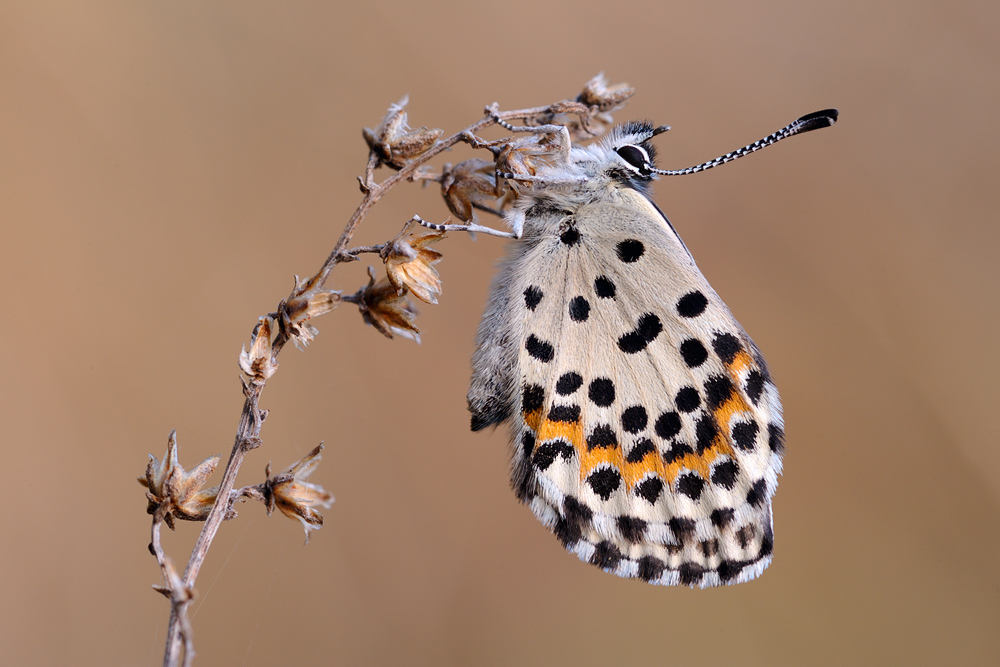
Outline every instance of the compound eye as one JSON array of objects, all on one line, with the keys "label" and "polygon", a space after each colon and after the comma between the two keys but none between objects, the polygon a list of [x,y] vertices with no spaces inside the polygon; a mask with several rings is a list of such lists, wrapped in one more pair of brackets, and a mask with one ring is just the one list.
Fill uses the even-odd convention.
[{"label": "compound eye", "polygon": [[633,145],[626,145],[616,149],[619,156],[631,167],[642,176],[648,176],[651,174],[649,160],[649,156],[643,148]]}]

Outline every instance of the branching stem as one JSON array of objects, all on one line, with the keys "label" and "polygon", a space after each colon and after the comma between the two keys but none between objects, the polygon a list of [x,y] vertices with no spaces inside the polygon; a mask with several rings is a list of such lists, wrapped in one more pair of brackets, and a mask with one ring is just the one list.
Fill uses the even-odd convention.
[{"label": "branching stem", "polygon": [[[232,514],[232,504],[238,497],[253,496],[252,492],[233,492],[237,476],[246,454],[261,444],[259,434],[267,413],[257,407],[265,382],[244,382],[245,400],[233,447],[223,475],[216,501],[207,518],[182,576],[178,576],[160,544],[160,527],[163,521],[154,517],[151,550],[159,563],[164,579],[163,591],[171,600],[171,610],[164,661],[165,666],[176,666],[183,650],[183,665],[190,665],[194,655],[191,627],[187,612],[193,597],[194,586],[208,552],[221,523]],[[363,177],[358,178],[364,198],[347,223],[338,240],[317,274],[304,284],[310,289],[321,289],[336,264],[358,260],[357,255],[364,253],[382,253],[385,244],[347,248],[361,223],[386,192],[402,181],[437,180],[441,175],[417,172],[427,162],[461,141],[479,149],[492,144],[479,139],[476,133],[492,125],[513,120],[546,119],[557,113],[577,114],[584,123],[597,112],[597,108],[569,100],[551,105],[503,112],[494,104],[487,108],[484,117],[464,129],[437,143],[381,182],[375,181],[375,170],[381,164],[375,150],[370,152]],[[283,329],[272,344],[273,357],[277,357],[288,338]],[[343,296],[343,301],[352,301],[352,296]],[[279,311],[271,316],[280,317]]]}]

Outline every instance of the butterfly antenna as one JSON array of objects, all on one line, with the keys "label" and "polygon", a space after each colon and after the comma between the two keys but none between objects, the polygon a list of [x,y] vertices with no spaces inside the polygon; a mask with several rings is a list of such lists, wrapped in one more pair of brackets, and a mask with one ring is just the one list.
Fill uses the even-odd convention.
[{"label": "butterfly antenna", "polygon": [[828,109],[808,114],[803,116],[781,129],[753,143],[709,161],[689,168],[677,170],[664,170],[652,168],[650,172],[662,175],[669,176],[693,174],[731,161],[744,156],[771,145],[783,139],[799,134],[831,126],[836,123],[839,113],[837,109]]}]

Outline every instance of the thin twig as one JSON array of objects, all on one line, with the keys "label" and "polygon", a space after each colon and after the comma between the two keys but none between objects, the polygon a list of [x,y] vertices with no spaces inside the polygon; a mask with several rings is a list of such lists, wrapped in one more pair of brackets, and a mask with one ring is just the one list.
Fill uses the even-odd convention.
[{"label": "thin twig", "polygon": [[[254,497],[252,493],[234,492],[236,478],[247,453],[260,445],[260,430],[267,413],[257,406],[266,381],[244,382],[245,400],[233,446],[219,489],[217,499],[207,518],[185,569],[183,578],[178,577],[159,543],[159,522],[154,519],[152,549],[161,567],[167,592],[171,599],[171,611],[164,661],[165,667],[176,665],[183,645],[184,665],[189,665],[194,655],[190,624],[187,611],[193,596],[194,585],[213,540],[223,520],[230,516],[233,501],[244,495]],[[357,260],[357,255],[363,253],[381,253],[387,245],[359,246],[348,250],[348,245],[365,217],[386,192],[402,181],[437,180],[441,176],[417,172],[427,162],[460,142],[469,143],[475,147],[485,145],[476,135],[480,130],[503,121],[549,118],[556,114],[577,114],[584,125],[597,109],[571,100],[551,105],[504,112],[500,112],[495,103],[486,109],[484,117],[464,129],[437,143],[381,182],[376,182],[374,174],[381,161],[375,151],[370,151],[364,175],[359,180],[364,195],[362,201],[350,218],[334,247],[316,275],[296,288],[299,293],[322,288],[336,264]],[[272,358],[276,358],[289,338],[283,326],[272,344]],[[272,316],[279,320],[284,301]],[[342,301],[352,301],[351,296],[343,296]]]}]

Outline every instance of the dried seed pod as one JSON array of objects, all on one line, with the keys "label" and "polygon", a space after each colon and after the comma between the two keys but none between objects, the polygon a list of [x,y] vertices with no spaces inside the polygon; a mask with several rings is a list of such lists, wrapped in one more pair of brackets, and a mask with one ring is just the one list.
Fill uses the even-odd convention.
[{"label": "dried seed pod", "polygon": [[453,167],[446,165],[441,180],[442,194],[449,209],[455,216],[464,222],[472,221],[475,207],[500,214],[500,207],[498,201],[506,189],[497,184],[495,162],[476,158],[461,162]]},{"label": "dried seed pod", "polygon": [[330,508],[334,499],[322,486],[305,481],[319,465],[323,448],[321,443],[308,454],[285,471],[272,478],[269,464],[266,471],[267,479],[264,485],[264,494],[269,515],[276,506],[281,512],[290,518],[297,519],[302,523],[308,543],[311,531],[320,528],[323,524],[323,516],[314,507]]},{"label": "dried seed pod", "polygon": [[144,477],[137,478],[139,482],[148,489],[147,494],[148,503],[147,512],[161,519],[172,529],[174,528],[173,518],[194,521],[202,521],[206,519],[218,495],[218,486],[202,491],[202,486],[214,472],[220,459],[219,455],[210,457],[188,472],[179,464],[176,431],[169,434],[167,449],[162,461],[158,461],[152,454]]},{"label": "dried seed pod", "polygon": [[365,322],[375,328],[388,338],[393,338],[394,334],[420,342],[419,330],[412,324],[417,312],[404,294],[399,294],[394,286],[387,280],[376,282],[374,269],[369,267],[370,282],[360,293],[358,300],[359,309]]},{"label": "dried seed pod", "polygon": [[374,130],[363,128],[363,135],[371,150],[378,155],[380,163],[398,169],[404,167],[408,161],[421,155],[433,146],[442,134],[442,130],[423,127],[413,130],[408,127],[405,107],[408,102],[408,97],[404,97],[397,103],[391,106],[379,126]]},{"label": "dried seed pod", "polygon": [[399,295],[405,294],[407,287],[415,297],[427,303],[438,304],[437,298],[441,293],[441,282],[439,274],[433,265],[441,261],[443,254],[426,246],[442,240],[445,236],[444,232],[432,232],[418,237],[412,233],[405,237],[392,241],[385,260],[388,279]]},{"label": "dried seed pod", "polygon": [[274,355],[273,344],[278,332],[278,324],[272,316],[262,316],[254,330],[252,343],[249,351],[244,347],[241,352],[239,360],[241,369],[251,378],[251,382],[256,385],[262,385],[276,372],[278,365]]}]

